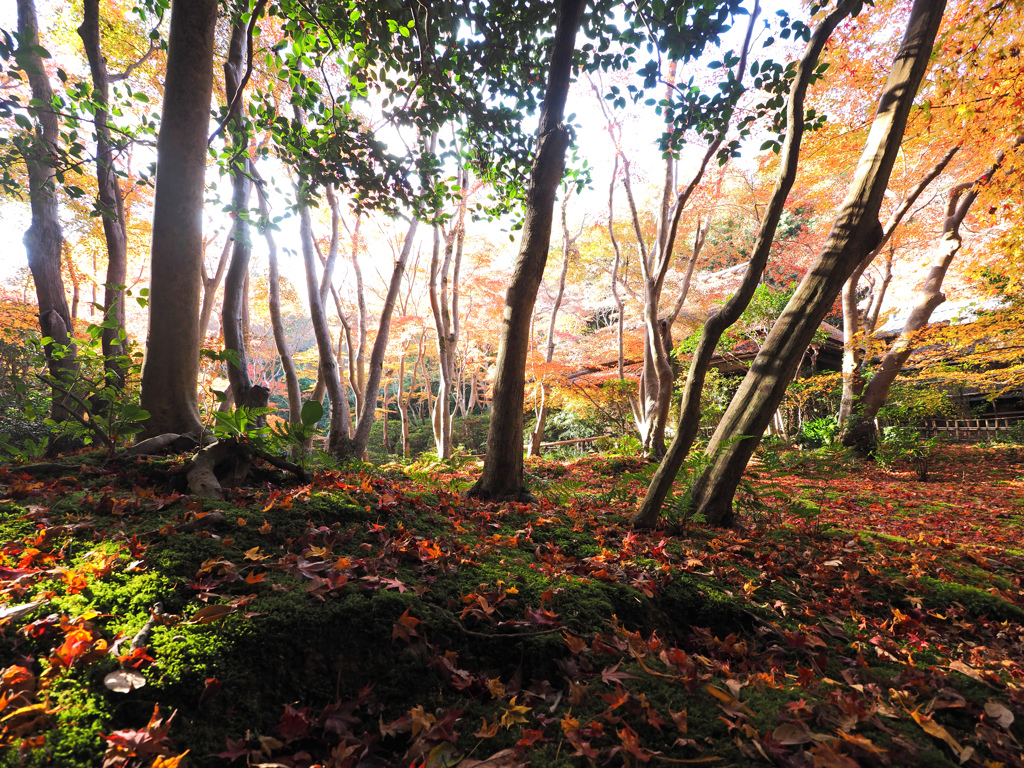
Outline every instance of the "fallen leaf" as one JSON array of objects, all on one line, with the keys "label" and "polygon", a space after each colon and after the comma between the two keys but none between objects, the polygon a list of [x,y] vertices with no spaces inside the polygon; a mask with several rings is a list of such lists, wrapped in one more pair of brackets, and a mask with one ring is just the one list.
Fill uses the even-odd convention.
[{"label": "fallen leaf", "polygon": [[523,715],[530,711],[530,707],[522,706],[516,704],[516,696],[509,701],[509,706],[501,717],[500,724],[510,729],[514,724],[528,722],[527,718]]},{"label": "fallen leaf", "polygon": [[30,613],[38,607],[49,602],[46,598],[25,604],[14,606],[6,606],[0,609],[0,621],[11,619],[17,619]]},{"label": "fallen leaf", "polygon": [[806,743],[812,740],[811,734],[804,724],[787,723],[777,727],[772,734],[772,738],[779,743],[786,745],[794,745]]},{"label": "fallen leaf", "polygon": [[430,752],[425,763],[425,768],[453,768],[460,762],[463,755],[449,742],[442,742],[433,748]]},{"label": "fallen leaf", "polygon": [[482,723],[480,728],[473,736],[480,739],[492,738],[497,735],[499,722],[496,719],[492,724],[488,724],[486,719],[482,717]]},{"label": "fallen leaf", "polygon": [[1015,718],[1013,713],[1005,706],[997,701],[990,699],[984,706],[986,715],[994,720],[1003,728],[1008,730]]},{"label": "fallen leaf", "polygon": [[134,670],[120,669],[106,675],[104,679],[104,685],[109,689],[115,692],[122,693],[127,693],[134,689],[138,689],[146,685],[146,681],[143,675]]},{"label": "fallen leaf", "polygon": [[687,710],[683,710],[680,712],[674,712],[669,708],[669,713],[673,721],[681,733],[686,734],[688,729],[688,721]]},{"label": "fallen leaf", "polygon": [[193,624],[206,624],[223,618],[234,611],[230,606],[222,604],[208,606],[198,611],[188,623]]},{"label": "fallen leaf", "polygon": [[601,674],[603,682],[610,684],[628,679],[637,679],[636,676],[623,672],[617,671],[622,662],[620,660],[617,664],[610,668],[605,668]]},{"label": "fallen leaf", "polygon": [[959,759],[964,749],[951,734],[941,725],[936,722],[929,716],[920,714],[918,707],[909,713],[913,720],[928,734],[945,742],[954,752]]},{"label": "fallen leaf", "polygon": [[485,760],[466,759],[458,764],[459,768],[514,768],[522,764],[515,757],[513,749],[507,749],[496,753]]},{"label": "fallen leaf", "polygon": [[982,683],[987,684],[980,672],[976,669],[959,660],[956,660],[950,663],[949,667],[952,671],[956,671],[977,681]]}]

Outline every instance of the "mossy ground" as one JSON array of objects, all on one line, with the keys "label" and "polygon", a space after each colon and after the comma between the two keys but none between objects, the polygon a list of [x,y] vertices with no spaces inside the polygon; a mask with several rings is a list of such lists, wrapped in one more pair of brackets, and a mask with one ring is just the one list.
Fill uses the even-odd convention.
[{"label": "mossy ground", "polygon": [[[188,765],[470,766],[498,754],[492,765],[574,766],[676,760],[721,765],[1008,765],[1020,763],[1024,558],[1014,552],[1023,483],[1007,475],[1005,456],[992,449],[959,449],[946,457],[949,476],[924,484],[856,463],[837,473],[806,453],[754,468],[741,513],[748,529],[722,532],[672,518],[665,530],[637,535],[625,523],[651,467],[637,460],[596,458],[571,463],[531,462],[528,468],[541,501],[535,505],[469,503],[458,494],[474,470],[446,464],[321,473],[309,487],[289,486],[283,477],[211,505],[167,490],[177,463],[148,460],[106,469],[91,461],[73,476],[33,479],[10,467],[0,474],[0,616],[2,766],[167,765],[187,750]],[[109,689],[104,677],[121,669],[139,671],[146,685],[125,693]],[[148,636],[131,645],[148,621]]]}]

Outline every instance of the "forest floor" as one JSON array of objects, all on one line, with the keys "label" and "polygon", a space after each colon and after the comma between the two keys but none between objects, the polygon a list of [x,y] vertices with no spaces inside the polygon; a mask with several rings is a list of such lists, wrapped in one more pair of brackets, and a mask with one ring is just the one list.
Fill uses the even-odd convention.
[{"label": "forest floor", "polygon": [[56,474],[0,469],[0,766],[75,766],[427,766],[448,768],[665,764],[724,766],[1007,766],[1024,764],[1024,448],[944,447],[927,483],[831,452],[766,453],[749,470],[739,502],[741,530],[713,530],[670,510],[663,530],[636,534],[625,524],[654,467],[639,460],[596,456],[569,463],[530,461],[527,473],[540,502],[532,506],[470,502],[461,497],[478,465],[419,464],[318,472],[310,485],[298,487],[276,472],[216,503],[172,492],[181,460],[146,459],[106,464],[95,454],[74,456]]}]

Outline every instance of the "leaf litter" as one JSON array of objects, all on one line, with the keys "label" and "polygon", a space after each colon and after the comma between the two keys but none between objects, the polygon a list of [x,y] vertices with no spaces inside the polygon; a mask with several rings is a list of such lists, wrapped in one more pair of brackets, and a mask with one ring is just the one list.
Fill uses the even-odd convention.
[{"label": "leaf litter", "polygon": [[[535,461],[529,470],[546,485],[536,505],[470,503],[456,493],[474,468],[436,465],[428,477],[402,468],[321,473],[310,486],[240,489],[217,510],[161,490],[149,459],[127,468],[39,482],[7,467],[0,475],[6,529],[0,559],[0,624],[6,653],[0,683],[0,745],[24,764],[120,766],[236,765],[329,766],[484,766],[669,763],[703,765],[1022,765],[1024,553],[1019,547],[1024,484],[1013,450],[949,447],[939,479],[925,484],[860,463],[826,471],[815,457],[797,457],[790,466],[753,466],[741,516],[746,528],[720,532],[680,518],[651,533],[632,532],[625,523],[650,471],[639,461],[588,458],[568,465]],[[288,690],[275,698],[273,685],[251,690],[273,656],[287,674]],[[82,720],[101,749],[75,748],[72,721]],[[210,656],[204,667],[174,649],[193,642]],[[155,629],[145,645],[132,642],[144,624]],[[238,657],[243,646],[267,653],[261,660]],[[168,602],[168,613],[152,611],[153,597]],[[314,637],[309,653],[288,653]]]}]

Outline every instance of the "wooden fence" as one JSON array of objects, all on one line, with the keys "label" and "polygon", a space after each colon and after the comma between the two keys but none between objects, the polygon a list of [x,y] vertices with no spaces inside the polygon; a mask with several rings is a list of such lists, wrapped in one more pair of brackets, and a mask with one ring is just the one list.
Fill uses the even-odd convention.
[{"label": "wooden fence", "polygon": [[922,432],[926,437],[942,436],[949,440],[956,442],[979,442],[994,439],[999,433],[1008,431],[1024,419],[1024,411],[1004,414],[974,419],[928,419],[923,423]]}]

